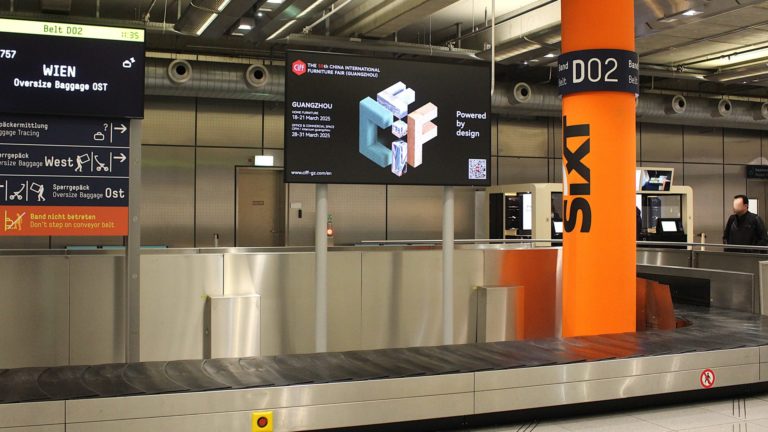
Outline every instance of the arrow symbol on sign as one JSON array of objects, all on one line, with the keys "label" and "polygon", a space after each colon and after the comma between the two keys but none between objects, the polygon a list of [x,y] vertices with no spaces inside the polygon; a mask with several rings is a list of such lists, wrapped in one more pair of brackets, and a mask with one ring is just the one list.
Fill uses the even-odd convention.
[{"label": "arrow symbol on sign", "polygon": [[114,127],[114,129],[118,131],[122,134],[123,134],[127,131],[127,127],[123,124],[122,124],[118,127]]},{"label": "arrow symbol on sign", "polygon": [[127,158],[127,156],[122,153],[121,152],[119,156],[113,156],[113,159],[120,161],[122,164]]}]

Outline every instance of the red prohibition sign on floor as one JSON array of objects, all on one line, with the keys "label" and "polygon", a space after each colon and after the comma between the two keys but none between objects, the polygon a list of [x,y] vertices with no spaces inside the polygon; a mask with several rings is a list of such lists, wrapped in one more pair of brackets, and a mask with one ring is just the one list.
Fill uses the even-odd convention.
[{"label": "red prohibition sign on floor", "polygon": [[700,383],[703,388],[707,389],[713,387],[715,383],[715,374],[713,370],[709,369],[706,369],[701,372],[700,377]]}]

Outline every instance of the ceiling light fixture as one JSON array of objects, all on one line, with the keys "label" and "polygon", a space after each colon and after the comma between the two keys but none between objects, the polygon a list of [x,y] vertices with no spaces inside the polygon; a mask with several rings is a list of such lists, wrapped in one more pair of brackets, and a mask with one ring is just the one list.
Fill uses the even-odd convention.
[{"label": "ceiling light fixture", "polygon": [[699,15],[703,12],[693,9],[689,9],[684,11],[665,16],[658,19],[659,22],[664,23],[670,23],[678,21],[682,17],[691,17]]},{"label": "ceiling light fixture", "polygon": [[271,40],[275,38],[279,35],[285,30],[292,26],[298,20],[294,19],[289,21],[281,27],[266,39],[267,40]]},{"label": "ceiling light fixture", "polygon": [[252,30],[255,26],[255,19],[253,18],[245,17],[240,19],[232,29],[230,33],[234,36],[244,36]]},{"label": "ceiling light fixture", "polygon": [[198,29],[195,33],[196,36],[200,36],[210,25],[218,16],[219,15],[211,13],[207,20],[203,22],[203,23]]},{"label": "ceiling light fixture", "polygon": [[297,17],[297,18],[301,18],[312,10],[324,1],[325,0],[317,0],[301,12]]},{"label": "ceiling light fixture", "polygon": [[247,31],[249,31],[253,29],[255,25],[254,20],[251,18],[241,18],[237,26],[238,30]]},{"label": "ceiling light fixture", "polygon": [[218,14],[224,10],[232,0],[222,0],[220,4],[215,8],[216,13],[211,13],[209,17],[205,20],[195,33],[198,36],[202,35],[216,18],[218,18]]}]

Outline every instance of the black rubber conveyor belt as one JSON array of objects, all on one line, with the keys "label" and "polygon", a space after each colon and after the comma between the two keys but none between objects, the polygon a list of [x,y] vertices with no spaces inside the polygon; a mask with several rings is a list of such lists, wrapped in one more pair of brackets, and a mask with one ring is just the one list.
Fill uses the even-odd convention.
[{"label": "black rubber conveyor belt", "polygon": [[0,403],[10,403],[221,390],[372,380],[474,372],[598,361],[611,359],[686,353],[768,345],[768,319],[756,315],[733,311],[685,306],[677,311],[678,315],[692,322],[691,326],[670,331],[653,331],[571,338],[474,344],[260,357],[78,366],[0,370]]}]

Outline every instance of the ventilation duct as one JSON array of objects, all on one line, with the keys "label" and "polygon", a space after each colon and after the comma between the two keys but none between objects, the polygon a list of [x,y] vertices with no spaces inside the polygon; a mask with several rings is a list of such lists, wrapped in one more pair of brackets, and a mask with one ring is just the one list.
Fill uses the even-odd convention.
[{"label": "ventilation duct", "polygon": [[755,114],[755,120],[768,120],[768,103],[763,103],[756,109]]},{"label": "ventilation duct", "polygon": [[685,97],[681,95],[674,95],[669,101],[667,108],[665,111],[668,114],[682,114],[686,111],[687,105],[687,101]]},{"label": "ventilation duct", "polygon": [[716,116],[727,117],[731,115],[733,111],[733,105],[731,101],[727,98],[723,98],[718,102],[717,107]]},{"label": "ventilation duct", "polygon": [[170,60],[148,58],[146,62],[145,91],[147,95],[159,95],[168,96],[279,101],[284,99],[284,67],[230,63],[219,63],[179,60]]},{"label": "ventilation duct", "polygon": [[[179,84],[171,81],[169,67],[172,62],[166,59],[149,58],[146,67],[146,94],[183,97],[280,101],[284,100],[285,75],[283,66],[274,66],[186,61],[189,66],[189,79]],[[637,103],[637,117],[639,122],[709,127],[764,130],[768,125],[768,104],[743,101],[736,103],[728,99],[686,98],[680,95],[642,94]],[[492,111],[503,116],[526,116],[561,117],[561,100],[555,87],[517,83],[498,85],[492,98]],[[731,114],[719,115],[723,109]]]},{"label": "ventilation duct", "polygon": [[191,65],[188,61],[184,60],[174,60],[169,64],[167,69],[168,77],[171,83],[179,85],[184,83],[190,80],[192,76],[192,69]]},{"label": "ventilation duct", "polygon": [[[761,117],[765,104],[741,101],[737,104],[727,99],[685,98],[685,108],[683,112],[671,114],[674,106],[675,96],[656,94],[642,94],[638,100],[637,109],[637,117],[639,122],[650,123],[673,124],[706,127],[717,127],[741,129],[765,129],[768,125],[768,116]],[[509,103],[505,106],[494,104],[493,111],[502,115],[559,117],[561,113],[561,100],[554,86],[540,86],[523,83],[517,83],[508,94]],[[516,89],[530,89],[530,94],[524,99],[514,93]],[[724,109],[731,113],[724,116],[719,115],[719,109]],[[721,101],[728,101],[729,108]]]},{"label": "ventilation duct", "polygon": [[268,68],[263,65],[256,64],[248,67],[245,72],[244,77],[246,82],[248,86],[254,89],[260,89],[270,83],[271,80],[274,79],[271,75]]},{"label": "ventilation duct", "polygon": [[507,94],[507,100],[509,105],[530,111],[537,112],[551,110],[553,102],[556,102],[559,110],[560,104],[560,98],[557,91],[554,87],[542,86],[535,88],[529,84],[520,82],[514,85],[512,92]]},{"label": "ventilation duct", "polygon": [[68,14],[71,12],[72,0],[40,0],[40,8],[41,12],[46,13],[64,14]]}]

